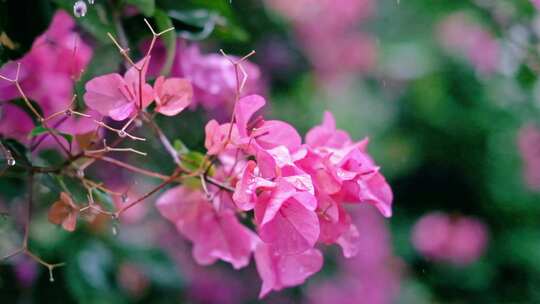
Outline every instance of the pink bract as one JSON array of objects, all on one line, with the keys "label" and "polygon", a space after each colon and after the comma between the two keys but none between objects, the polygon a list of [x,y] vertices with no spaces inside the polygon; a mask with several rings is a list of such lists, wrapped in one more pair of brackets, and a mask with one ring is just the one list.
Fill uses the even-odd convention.
[{"label": "pink bract", "polygon": [[[112,119],[120,121],[131,117],[137,113],[138,109],[145,109],[154,99],[152,87],[145,82],[146,77],[147,63],[150,58],[146,57],[137,63],[127,71],[123,77],[119,74],[115,73],[108,74],[94,78],[87,82],[85,86],[86,92],[84,95],[84,99],[88,107],[98,112],[102,115],[111,117]],[[139,82],[139,77],[142,81],[141,85]],[[141,75],[139,75],[139,70],[141,70]]]}]

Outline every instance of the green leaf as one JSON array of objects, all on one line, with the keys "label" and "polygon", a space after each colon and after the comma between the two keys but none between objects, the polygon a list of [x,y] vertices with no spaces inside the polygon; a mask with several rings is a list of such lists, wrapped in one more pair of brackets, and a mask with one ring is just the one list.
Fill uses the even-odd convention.
[{"label": "green leaf", "polygon": [[136,6],[145,16],[149,17],[154,15],[155,7],[155,1],[153,0],[126,0],[125,2],[132,5]]},{"label": "green leaf", "polygon": [[[167,50],[167,54],[165,63],[160,73],[162,75],[166,75],[169,73],[173,63],[176,51],[176,38],[175,31],[173,30],[162,35],[161,37],[165,44]],[[171,19],[169,17],[165,12],[157,8],[154,13],[154,19],[157,26],[157,31],[160,32],[168,29],[174,26]]]},{"label": "green leaf", "polygon": [[173,145],[175,150],[181,155],[185,154],[189,152],[189,150],[186,146],[180,139],[175,139]]},{"label": "green leaf", "polygon": [[114,203],[110,195],[98,189],[93,189],[92,192],[93,197],[95,202],[101,205],[106,211],[111,212],[115,212],[116,208]]},{"label": "green leaf", "polygon": [[46,128],[41,125],[38,125],[32,130],[28,136],[28,138],[36,137],[45,133],[51,132],[55,134],[57,134],[63,137],[69,144],[71,146],[73,138],[74,137],[70,134],[59,132],[55,130]]},{"label": "green leaf", "polygon": [[184,11],[172,10],[167,13],[172,19],[190,27],[183,26],[179,26],[177,32],[180,37],[190,40],[202,40],[208,37],[214,30],[219,19],[223,19],[216,13],[201,9],[191,10]]}]

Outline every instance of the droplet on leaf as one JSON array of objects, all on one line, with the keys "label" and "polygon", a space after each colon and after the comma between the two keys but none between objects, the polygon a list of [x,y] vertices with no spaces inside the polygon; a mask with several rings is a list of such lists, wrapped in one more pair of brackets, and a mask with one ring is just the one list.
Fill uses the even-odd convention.
[{"label": "droplet on leaf", "polygon": [[73,10],[74,15],[78,18],[83,17],[86,15],[87,11],[87,6],[85,2],[81,0],[80,0],[74,3]]}]

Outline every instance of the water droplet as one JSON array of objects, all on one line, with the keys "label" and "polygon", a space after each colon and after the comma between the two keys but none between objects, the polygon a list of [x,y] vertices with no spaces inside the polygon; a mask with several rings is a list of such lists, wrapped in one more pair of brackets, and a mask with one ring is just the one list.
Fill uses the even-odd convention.
[{"label": "water droplet", "polygon": [[121,196],[122,202],[125,203],[127,202],[129,198],[127,194],[128,193],[123,193]]},{"label": "water droplet", "polygon": [[78,18],[83,17],[86,15],[87,11],[87,7],[85,2],[81,0],[80,0],[74,3],[73,10],[74,15]]},{"label": "water droplet", "polygon": [[16,162],[14,158],[11,157],[7,159],[7,162],[8,166],[15,166]]},{"label": "water droplet", "polygon": [[95,0],[88,0],[88,2],[91,6],[92,5],[95,3]]},{"label": "water droplet", "polygon": [[124,138],[126,136],[126,132],[122,130],[118,131],[118,136],[122,138]]},{"label": "water droplet", "polygon": [[83,177],[84,179],[85,174],[83,169],[77,169],[76,173],[77,177],[82,179]]},{"label": "water droplet", "polygon": [[52,267],[50,267],[48,268],[49,272],[49,280],[50,282],[54,282],[53,271]]},{"label": "water droplet", "polygon": [[112,227],[112,233],[115,237],[118,233],[118,231],[116,225],[114,224]]}]

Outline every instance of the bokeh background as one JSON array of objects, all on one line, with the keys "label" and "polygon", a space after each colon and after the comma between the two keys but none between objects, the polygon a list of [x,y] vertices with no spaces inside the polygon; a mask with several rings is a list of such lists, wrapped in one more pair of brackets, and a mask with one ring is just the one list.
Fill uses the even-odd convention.
[{"label": "bokeh background", "polygon": [[[219,48],[239,56],[257,50],[250,60],[260,68],[258,91],[268,97],[270,108],[267,115],[291,122],[302,134],[321,121],[325,109],[334,113],[338,126],[357,138],[370,137],[370,151],[391,184],[394,194],[393,218],[385,219],[367,205],[350,210],[361,234],[362,248],[357,258],[344,259],[335,248],[326,249],[325,268],[301,286],[273,293],[261,302],[270,303],[540,303],[540,104],[540,14],[529,0],[387,0],[94,0],[83,17],[75,18],[78,33],[93,50],[92,58],[75,91],[83,94],[85,80],[121,67],[122,58],[105,33],[118,33],[121,26],[134,54],[150,36],[142,20],[144,14],[153,21],[174,24],[178,38],[177,53],[187,44],[198,44],[204,53],[218,53]],[[47,269],[23,257],[15,257],[0,264],[0,303],[256,303],[260,284],[254,265],[237,272],[223,262],[206,268],[195,264],[190,254],[190,245],[156,212],[152,198],[116,223],[106,219],[98,219],[70,234],[48,223],[45,212],[59,190],[54,180],[39,180],[40,192],[31,234],[31,247],[49,261],[65,261],[68,265],[55,271],[55,283],[50,283]],[[45,31],[57,9],[73,15],[74,0],[0,0],[0,64],[20,57],[29,51],[34,40]],[[0,220],[0,254],[5,255],[20,244],[25,183],[16,173],[0,176],[0,206],[3,216]],[[159,122],[170,136],[181,138],[188,148],[203,151],[204,125],[210,117],[226,118],[230,107],[210,104],[195,108],[175,118],[161,118]],[[119,190],[132,183],[128,191],[141,194],[152,185],[147,181],[119,171],[117,176],[103,176],[105,169],[95,168],[92,175],[116,180]],[[145,167],[163,170],[172,168],[158,146]],[[42,151],[41,159],[55,161],[55,152]],[[8,119],[1,116],[0,125]]]}]

